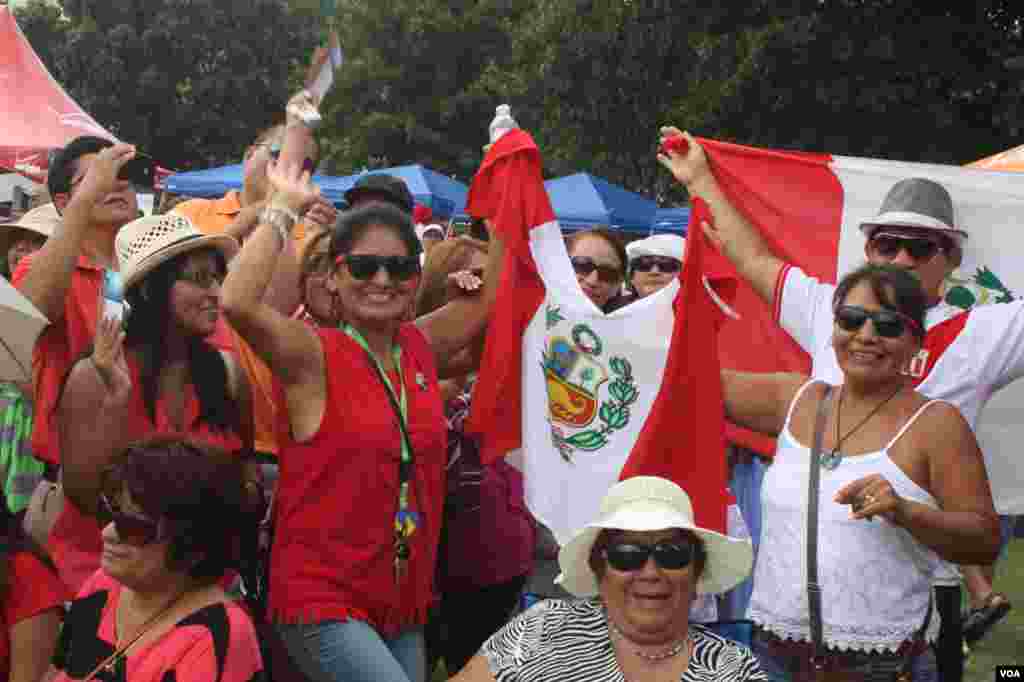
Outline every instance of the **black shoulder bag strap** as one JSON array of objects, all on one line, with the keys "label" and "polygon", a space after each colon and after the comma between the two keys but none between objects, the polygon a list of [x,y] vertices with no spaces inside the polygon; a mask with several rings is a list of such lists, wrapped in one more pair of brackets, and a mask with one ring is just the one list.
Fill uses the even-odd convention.
[{"label": "black shoulder bag strap", "polygon": [[807,590],[809,614],[809,623],[813,646],[812,668],[816,672],[823,672],[825,649],[823,639],[821,597],[821,588],[818,582],[817,543],[819,526],[818,518],[820,469],[820,460],[829,399],[833,387],[827,383],[817,409],[809,469],[807,527],[806,540]]}]

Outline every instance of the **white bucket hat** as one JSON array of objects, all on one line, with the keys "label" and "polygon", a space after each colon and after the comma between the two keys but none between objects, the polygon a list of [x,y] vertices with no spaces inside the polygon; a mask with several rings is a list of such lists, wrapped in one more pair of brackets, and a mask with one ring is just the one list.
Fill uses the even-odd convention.
[{"label": "white bucket hat", "polygon": [[673,258],[681,262],[685,254],[686,239],[680,236],[669,234],[659,234],[631,242],[626,245],[627,256],[630,261],[641,256],[660,256]]},{"label": "white bucket hat", "polygon": [[697,586],[698,594],[711,594],[724,592],[734,587],[750,574],[753,562],[753,549],[750,540],[734,538],[695,526],[690,498],[683,489],[667,479],[649,476],[638,476],[619,482],[611,488],[602,501],[598,519],[589,524],[560,549],[558,560],[562,573],[555,581],[577,597],[589,597],[598,594],[598,581],[589,564],[592,548],[602,530],[651,531],[678,528],[693,532],[703,543],[707,560]]},{"label": "white bucket hat", "polygon": [[204,235],[187,217],[174,213],[143,217],[124,225],[118,232],[115,241],[115,248],[123,285],[126,289],[134,285],[146,274],[161,264],[180,254],[203,248],[217,248],[228,261],[237,253],[239,246],[235,239],[227,235]]},{"label": "white bucket hat", "polygon": [[15,222],[0,225],[0,253],[6,259],[6,254],[13,243],[27,232],[36,234],[47,238],[51,236],[61,221],[61,217],[53,203],[49,203],[28,211]]},{"label": "white bucket hat", "polygon": [[909,178],[896,183],[889,191],[884,199],[878,215],[860,224],[861,231],[870,238],[875,229],[885,227],[922,228],[942,232],[955,239],[959,243],[967,238],[967,232],[957,227],[954,205],[951,196],[943,185],[925,178]]}]

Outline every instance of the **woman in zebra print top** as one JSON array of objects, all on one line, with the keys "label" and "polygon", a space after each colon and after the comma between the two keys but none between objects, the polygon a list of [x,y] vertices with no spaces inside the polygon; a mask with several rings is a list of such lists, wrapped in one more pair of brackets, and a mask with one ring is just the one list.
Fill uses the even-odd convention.
[{"label": "woman in zebra print top", "polygon": [[657,477],[635,477],[614,485],[602,502],[600,516],[563,547],[558,557],[563,572],[558,581],[575,596],[597,598],[545,601],[519,616],[491,637],[453,682],[560,681],[628,681],[742,682],[767,680],[749,649],[687,622],[690,607],[696,595],[729,590],[749,573],[753,557],[750,544],[695,526],[689,496],[674,483]]}]

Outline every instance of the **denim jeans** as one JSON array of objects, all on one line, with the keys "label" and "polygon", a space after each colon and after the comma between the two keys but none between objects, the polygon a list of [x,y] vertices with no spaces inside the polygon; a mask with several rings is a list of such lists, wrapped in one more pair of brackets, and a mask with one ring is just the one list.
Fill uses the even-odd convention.
[{"label": "denim jeans", "polygon": [[[733,446],[738,452],[733,465],[729,487],[736,499],[748,528],[756,557],[759,548],[761,525],[761,490],[767,466],[762,458],[737,446]],[[744,619],[751,598],[753,587],[753,576],[751,575],[720,598],[719,619]]]},{"label": "denim jeans", "polygon": [[423,627],[408,628],[394,638],[383,638],[372,626],[362,621],[350,619],[345,621],[327,621],[311,624],[277,624],[276,627],[296,665],[311,679],[320,682],[426,682],[427,676]]},{"label": "denim jeans", "polygon": [[[755,635],[752,650],[769,682],[793,682],[790,667],[791,661],[773,656],[758,640]],[[938,682],[938,674],[935,656],[930,646],[925,652],[915,658],[911,669],[913,682]],[[876,682],[873,677],[866,677],[866,682]]]}]

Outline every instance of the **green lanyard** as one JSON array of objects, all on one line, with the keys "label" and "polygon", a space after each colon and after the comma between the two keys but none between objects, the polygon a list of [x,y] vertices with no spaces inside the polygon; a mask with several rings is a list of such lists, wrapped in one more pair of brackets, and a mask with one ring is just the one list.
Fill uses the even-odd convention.
[{"label": "green lanyard", "polygon": [[408,409],[406,389],[401,366],[401,348],[396,343],[392,348],[392,358],[399,378],[401,393],[397,394],[391,381],[380,362],[371,350],[362,334],[346,323],[341,330],[362,347],[370,359],[387,391],[391,403],[395,411],[401,434],[401,453],[399,469],[399,483],[398,510],[395,517],[395,532],[396,562],[408,559],[409,555],[408,539],[416,530],[419,524],[419,513],[409,510],[409,493],[413,464],[413,454],[408,431]]}]

